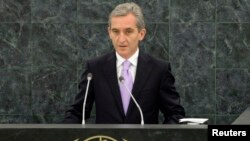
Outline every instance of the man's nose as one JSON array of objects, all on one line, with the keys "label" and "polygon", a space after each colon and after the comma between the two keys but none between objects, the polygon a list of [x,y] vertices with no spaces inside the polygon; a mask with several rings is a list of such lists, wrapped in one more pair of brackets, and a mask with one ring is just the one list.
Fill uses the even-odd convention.
[{"label": "man's nose", "polygon": [[120,42],[124,42],[126,39],[126,37],[124,33],[120,33],[118,37],[118,41]]}]

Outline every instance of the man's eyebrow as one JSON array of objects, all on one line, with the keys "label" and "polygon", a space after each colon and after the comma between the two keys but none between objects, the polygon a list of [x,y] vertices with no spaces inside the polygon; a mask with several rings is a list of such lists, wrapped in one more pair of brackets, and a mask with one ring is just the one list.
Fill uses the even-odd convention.
[{"label": "man's eyebrow", "polygon": [[117,30],[119,29],[113,28],[110,30]]},{"label": "man's eyebrow", "polygon": [[116,28],[111,28],[111,30],[119,30]]},{"label": "man's eyebrow", "polygon": [[132,28],[127,28],[124,30],[135,30]]}]

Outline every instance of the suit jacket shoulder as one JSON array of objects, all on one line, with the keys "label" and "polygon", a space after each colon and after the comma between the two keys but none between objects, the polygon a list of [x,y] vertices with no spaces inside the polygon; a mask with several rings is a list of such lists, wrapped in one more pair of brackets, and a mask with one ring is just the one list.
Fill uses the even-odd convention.
[{"label": "suit jacket shoulder", "polygon": [[141,51],[140,52],[140,60],[144,60],[144,61],[149,63],[149,64],[153,65],[152,67],[162,70],[167,69],[167,70],[171,70],[170,63],[168,61],[157,58],[149,54],[145,53]]}]

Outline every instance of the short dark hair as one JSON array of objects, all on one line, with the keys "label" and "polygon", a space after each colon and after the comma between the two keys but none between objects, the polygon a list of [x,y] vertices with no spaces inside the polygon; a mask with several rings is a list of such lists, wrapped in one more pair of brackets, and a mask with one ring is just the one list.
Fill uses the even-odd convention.
[{"label": "short dark hair", "polygon": [[111,26],[111,19],[112,17],[121,16],[125,16],[129,14],[129,13],[133,14],[136,18],[137,22],[137,28],[140,30],[144,28],[145,28],[145,23],[143,13],[141,9],[136,3],[132,2],[127,2],[129,3],[125,3],[117,5],[114,10],[110,13],[109,17],[109,21],[108,22],[110,28]]}]

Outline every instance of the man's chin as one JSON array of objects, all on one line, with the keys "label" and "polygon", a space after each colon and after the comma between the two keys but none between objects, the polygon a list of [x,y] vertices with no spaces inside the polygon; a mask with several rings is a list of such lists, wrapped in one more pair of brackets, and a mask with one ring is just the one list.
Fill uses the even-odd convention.
[{"label": "man's chin", "polygon": [[129,54],[127,51],[122,51],[121,50],[117,51],[118,54],[124,58],[128,58],[126,57],[130,55]]}]

